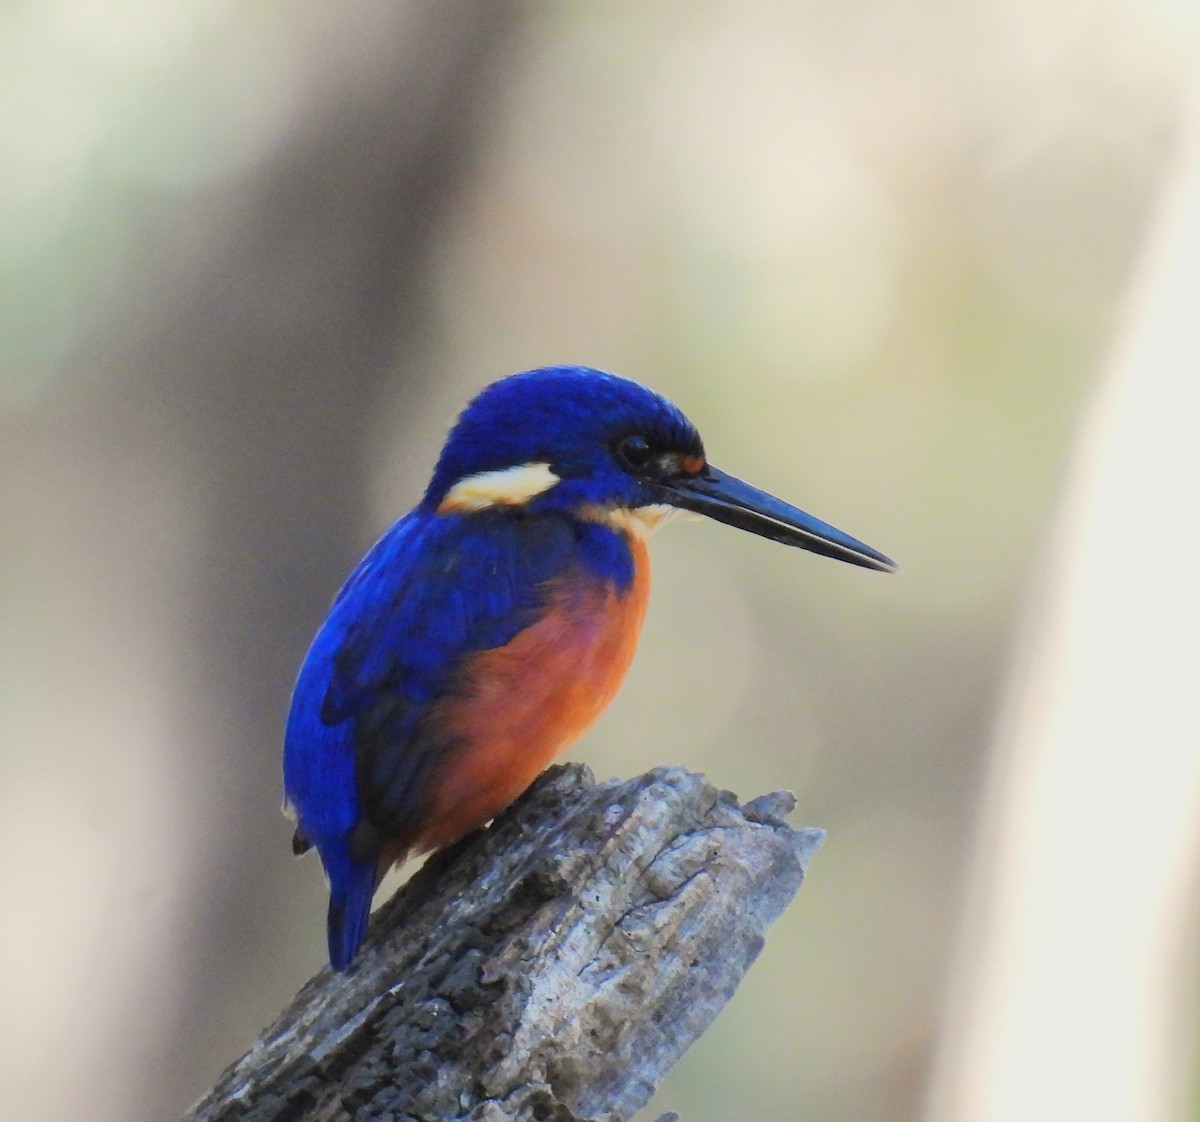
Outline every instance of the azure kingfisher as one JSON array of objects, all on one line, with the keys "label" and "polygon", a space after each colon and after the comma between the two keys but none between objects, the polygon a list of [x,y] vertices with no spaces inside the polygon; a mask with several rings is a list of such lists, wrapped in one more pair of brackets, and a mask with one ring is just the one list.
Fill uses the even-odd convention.
[{"label": "azure kingfisher", "polygon": [[287,723],[283,761],[286,801],[298,822],[292,847],[299,855],[315,845],[329,881],[328,944],[332,967],[345,970],[362,942],[374,892],[385,871],[409,856],[445,847],[486,823],[519,796],[548,764],[590,726],[613,697],[632,660],[650,589],[646,537],[672,516],[689,510],[788,545],[875,570],[894,570],[891,560],[853,537],[711,466],[697,430],[674,404],[641,385],[594,369],[563,365],[511,375],[487,387],[472,400],[452,427],[421,502],[382,536],[346,581],[313,641],[299,674]]}]

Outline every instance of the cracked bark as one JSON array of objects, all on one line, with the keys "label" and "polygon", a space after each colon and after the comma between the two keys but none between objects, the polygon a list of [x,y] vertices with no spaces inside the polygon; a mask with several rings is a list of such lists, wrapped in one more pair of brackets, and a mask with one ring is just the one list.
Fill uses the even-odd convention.
[{"label": "cracked bark", "polygon": [[346,976],[321,970],[251,1048],[186,1115],[183,1122],[347,1122],[351,1119],[495,1122],[619,1122],[645,1105],[663,1075],[713,1020],[761,949],[764,931],[794,896],[823,833],[789,826],[782,819],[795,805],[791,794],[775,792],[739,807],[734,797],[681,768],[663,768],[626,782],[597,783],[582,765],[555,766],[490,827],[433,859],[375,915],[363,952]]}]

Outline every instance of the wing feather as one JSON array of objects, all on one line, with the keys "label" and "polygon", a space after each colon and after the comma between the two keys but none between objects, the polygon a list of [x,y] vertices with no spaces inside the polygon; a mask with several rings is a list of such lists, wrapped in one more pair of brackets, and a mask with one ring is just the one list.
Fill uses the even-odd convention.
[{"label": "wing feather", "polygon": [[[572,559],[576,532],[570,520],[553,514],[533,515],[496,511],[446,517],[415,513],[400,521],[373,547],[344,586],[301,671],[289,723],[285,770],[289,796],[306,831],[316,839],[331,826],[344,833],[348,819],[367,823],[372,833],[401,838],[417,824],[428,784],[441,756],[452,746],[440,741],[425,721],[433,702],[455,688],[456,675],[470,654],[502,646],[537,619],[546,602],[549,585]],[[321,768],[328,772],[330,757],[338,760],[338,781],[319,790],[311,775],[317,750],[301,741],[323,741]],[[353,801],[350,815],[341,804]]]}]

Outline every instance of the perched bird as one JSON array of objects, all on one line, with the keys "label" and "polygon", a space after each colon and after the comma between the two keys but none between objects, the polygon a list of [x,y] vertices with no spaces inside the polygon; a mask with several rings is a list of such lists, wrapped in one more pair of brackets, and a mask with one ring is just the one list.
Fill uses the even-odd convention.
[{"label": "perched bird", "polygon": [[697,430],[674,404],[641,385],[587,367],[554,367],[517,374],[493,383],[472,400],[452,428],[420,504],[387,531],[348,578],[307,653],[292,698],[283,758],[286,799],[298,822],[293,847],[298,854],[315,845],[329,880],[328,943],[332,966],[345,970],[362,942],[375,887],[388,868],[413,854],[446,846],[487,822],[515,799],[553,759],[588,728],[611,700],[631,663],[649,592],[647,535],[678,512],[693,511],[773,540],[871,569],[892,570],[890,559],[846,534],[710,465]]}]

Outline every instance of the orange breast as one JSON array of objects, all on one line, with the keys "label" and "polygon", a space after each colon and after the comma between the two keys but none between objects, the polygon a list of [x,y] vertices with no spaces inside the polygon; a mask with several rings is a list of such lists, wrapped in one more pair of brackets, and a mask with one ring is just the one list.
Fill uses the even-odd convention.
[{"label": "orange breast", "polygon": [[633,537],[630,542],[636,569],[631,587],[621,595],[609,584],[576,572],[557,587],[548,613],[503,647],[476,655],[468,667],[464,690],[441,704],[432,718],[459,747],[436,779],[427,819],[413,848],[422,851],[447,845],[486,822],[520,795],[546,766],[588,728],[612,699],[632,662],[650,588],[646,543]]}]

